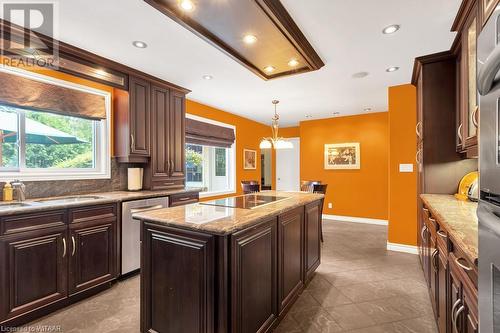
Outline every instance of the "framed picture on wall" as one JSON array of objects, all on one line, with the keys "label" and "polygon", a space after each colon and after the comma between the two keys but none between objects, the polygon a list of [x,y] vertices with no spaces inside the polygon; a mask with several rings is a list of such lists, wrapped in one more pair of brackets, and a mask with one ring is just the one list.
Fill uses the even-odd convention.
[{"label": "framed picture on wall", "polygon": [[257,152],[254,150],[252,150],[244,149],[243,157],[244,161],[243,160],[244,169],[249,170],[254,170],[256,169],[257,157]]},{"label": "framed picture on wall", "polygon": [[325,144],[324,149],[324,169],[360,169],[360,143],[342,143],[340,144]]}]

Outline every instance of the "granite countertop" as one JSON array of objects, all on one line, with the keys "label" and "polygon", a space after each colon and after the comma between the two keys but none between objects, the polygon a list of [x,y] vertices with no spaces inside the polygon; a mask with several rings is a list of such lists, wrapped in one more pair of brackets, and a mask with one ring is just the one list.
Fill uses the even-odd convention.
[{"label": "granite countertop", "polygon": [[[179,188],[181,189],[163,190],[122,191],[104,192],[91,193],[75,195],[70,195],[58,197],[52,197],[31,199],[21,202],[26,205],[5,209],[0,209],[0,217],[3,216],[11,215],[56,209],[60,209],[83,206],[95,205],[118,202],[151,198],[183,193],[199,192],[200,188]],[[69,197],[81,197],[83,196],[98,196],[99,198],[74,202],[42,202],[45,201],[55,199],[63,199]],[[0,204],[17,203],[17,201],[5,202],[0,201]]]},{"label": "granite countertop", "polygon": [[476,212],[477,208],[477,203],[457,200],[453,195],[424,194],[420,196],[427,207],[428,207],[434,217],[438,219],[441,225],[448,233],[453,242],[463,250],[465,254],[469,256],[469,260],[477,265],[478,259],[478,220]]},{"label": "granite countertop", "polygon": [[210,234],[221,235],[227,235],[252,226],[264,221],[269,218],[275,216],[292,209],[322,199],[323,195],[319,194],[300,192],[266,191],[258,193],[261,195],[273,195],[287,198],[282,200],[251,209],[234,208],[205,205],[199,203],[183,206],[155,210],[142,213],[134,214],[134,218],[149,222],[186,229],[206,232]]}]

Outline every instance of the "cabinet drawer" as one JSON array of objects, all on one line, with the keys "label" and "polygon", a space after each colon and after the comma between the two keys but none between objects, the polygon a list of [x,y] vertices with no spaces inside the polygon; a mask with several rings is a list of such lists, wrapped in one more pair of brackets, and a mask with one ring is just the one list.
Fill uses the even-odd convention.
[{"label": "cabinet drawer", "polygon": [[440,227],[438,222],[438,224],[436,233],[437,235],[437,245],[441,253],[445,253],[447,256],[448,252],[448,238],[449,240],[448,234],[445,230]]},{"label": "cabinet drawer", "polygon": [[467,276],[475,287],[477,290],[478,282],[478,275],[477,268],[468,258],[462,250],[462,249],[457,246],[453,246],[452,253],[450,253],[449,260],[454,262],[458,269]]},{"label": "cabinet drawer", "polygon": [[433,217],[429,209],[424,206],[423,209],[423,216],[424,222],[428,228],[431,235],[431,237],[436,237],[437,227],[437,222]]},{"label": "cabinet drawer", "polygon": [[58,210],[56,211],[49,211],[26,214],[11,216],[7,216],[0,219],[0,235],[17,233],[27,231],[45,228],[66,225],[66,212],[63,210]]},{"label": "cabinet drawer", "polygon": [[74,208],[69,210],[69,223],[77,223],[100,219],[116,218],[117,212],[117,204],[105,204],[107,205],[89,206]]},{"label": "cabinet drawer", "polygon": [[160,178],[154,178],[151,183],[151,190],[160,190],[176,188],[182,188],[185,186],[184,183],[184,179],[180,179]]},{"label": "cabinet drawer", "polygon": [[184,193],[172,195],[170,197],[170,202],[169,206],[172,207],[189,204],[198,202],[199,200],[199,193],[197,192],[192,192],[188,193]]}]

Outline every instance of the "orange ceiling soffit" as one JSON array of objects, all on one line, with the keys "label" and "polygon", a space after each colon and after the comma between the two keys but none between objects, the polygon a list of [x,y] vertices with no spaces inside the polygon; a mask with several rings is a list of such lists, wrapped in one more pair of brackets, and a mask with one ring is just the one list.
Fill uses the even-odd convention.
[{"label": "orange ceiling soffit", "polygon": [[260,77],[265,80],[317,70],[324,66],[323,62],[290,15],[279,0],[206,1],[172,0],[143,0],[147,3],[225,53]]}]

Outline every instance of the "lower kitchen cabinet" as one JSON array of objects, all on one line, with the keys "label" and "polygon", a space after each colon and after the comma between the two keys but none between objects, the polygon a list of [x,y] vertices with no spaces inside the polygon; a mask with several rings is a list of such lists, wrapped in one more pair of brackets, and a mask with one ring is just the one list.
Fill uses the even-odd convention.
[{"label": "lower kitchen cabinet", "polygon": [[70,225],[70,240],[69,279],[69,291],[70,295],[111,280],[116,277],[116,218],[114,219],[92,221]]},{"label": "lower kitchen cabinet", "polygon": [[[50,211],[1,217],[0,240],[0,327],[18,326],[89,295],[100,286],[116,278],[117,260],[116,204]],[[85,295],[76,295],[86,291]]]},{"label": "lower kitchen cabinet", "polygon": [[[423,269],[428,285],[430,298],[433,306],[439,333],[478,333],[478,324],[477,267],[470,263],[468,259],[446,231],[439,219],[435,219],[428,207],[423,207],[422,213],[423,219],[423,228],[418,232],[419,242],[423,247],[421,251]],[[426,250],[431,256],[425,256]]]},{"label": "lower kitchen cabinet", "polygon": [[246,333],[265,332],[274,322],[278,315],[277,288],[277,231],[276,218],[256,227],[241,231],[231,236],[232,250],[232,309],[232,331]]},{"label": "lower kitchen cabinet", "polygon": [[305,206],[305,228],[304,232],[305,244],[305,281],[309,281],[312,277],[313,273],[320,264],[321,229],[322,218],[321,217],[321,202],[315,202]]},{"label": "lower kitchen cabinet", "polygon": [[3,236],[0,240],[0,322],[22,315],[67,297],[67,263],[68,251],[66,226],[61,226]]}]

